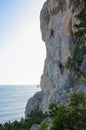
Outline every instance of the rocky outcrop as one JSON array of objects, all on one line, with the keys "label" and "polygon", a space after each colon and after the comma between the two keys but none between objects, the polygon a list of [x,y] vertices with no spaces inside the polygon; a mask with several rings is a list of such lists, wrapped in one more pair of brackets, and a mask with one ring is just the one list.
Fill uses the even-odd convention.
[{"label": "rocky outcrop", "polygon": [[81,72],[85,74],[86,76],[86,55],[85,55],[82,63],[80,68]]},{"label": "rocky outcrop", "polygon": [[53,119],[49,118],[51,117],[46,117],[41,123],[39,127],[40,130],[42,126],[42,130],[43,129],[43,125],[46,125],[46,130],[50,130],[50,129],[52,125]]},{"label": "rocky outcrop", "polygon": [[49,104],[53,102],[55,102],[59,104],[67,104],[70,94],[77,91],[86,92],[86,79],[81,78],[77,77],[75,73],[74,72],[70,72],[66,67],[66,64],[69,56],[72,56],[75,44],[74,45],[74,40],[73,33],[77,31],[74,25],[79,22],[76,18],[75,15],[79,13],[80,9],[81,9],[83,4],[83,0],[47,0],[44,4],[40,14],[40,25],[42,36],[43,41],[45,42],[46,48],[46,57],[43,74],[41,77],[41,80],[40,85],[43,92],[44,93],[41,104],[42,105],[41,109],[43,112],[48,111]]},{"label": "rocky outcrop", "polygon": [[[74,26],[75,24],[79,22],[75,17],[76,14],[79,13],[80,9],[82,6],[82,1],[80,0],[47,0],[44,5],[42,11],[41,9],[40,20],[41,26],[42,38],[46,44],[46,52],[47,52],[44,69],[43,76],[42,74],[40,85],[43,92],[44,90],[45,95],[43,98],[43,102],[45,103],[44,108],[43,110],[46,111],[48,110],[48,107],[51,102],[55,102],[59,104],[66,104],[68,101],[70,94],[76,91],[81,91],[80,86],[82,86],[82,79],[80,79],[77,77],[76,77],[75,73],[71,72],[66,68],[66,64],[69,56],[72,56],[74,48],[74,39],[73,34],[76,30]],[[47,10],[47,13],[45,14],[45,10]],[[45,15],[48,16],[49,17],[44,17]],[[46,33],[44,36],[45,31],[46,29]],[[45,25],[46,22],[46,27]],[[53,29],[53,34],[52,32]]]},{"label": "rocky outcrop", "polygon": [[25,117],[27,117],[31,112],[32,111],[37,108],[40,110],[42,110],[42,100],[44,96],[44,92],[42,91],[38,92],[33,96],[33,97],[28,100],[25,110]]},{"label": "rocky outcrop", "polygon": [[31,128],[29,129],[32,130],[39,130],[39,125],[37,124],[33,124]]}]

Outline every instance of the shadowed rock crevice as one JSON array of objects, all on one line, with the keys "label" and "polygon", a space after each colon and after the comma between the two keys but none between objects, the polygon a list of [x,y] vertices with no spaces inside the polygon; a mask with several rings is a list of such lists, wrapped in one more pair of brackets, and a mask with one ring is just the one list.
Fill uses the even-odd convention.
[{"label": "shadowed rock crevice", "polygon": [[63,75],[64,71],[64,67],[61,62],[57,63],[59,64],[59,67],[61,75]]}]

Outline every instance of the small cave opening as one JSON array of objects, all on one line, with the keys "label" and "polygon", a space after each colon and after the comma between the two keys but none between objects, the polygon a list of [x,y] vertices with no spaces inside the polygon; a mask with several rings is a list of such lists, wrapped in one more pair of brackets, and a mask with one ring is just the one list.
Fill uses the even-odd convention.
[{"label": "small cave opening", "polygon": [[64,67],[61,62],[58,62],[58,64],[60,71],[61,75],[63,75],[64,71]]}]

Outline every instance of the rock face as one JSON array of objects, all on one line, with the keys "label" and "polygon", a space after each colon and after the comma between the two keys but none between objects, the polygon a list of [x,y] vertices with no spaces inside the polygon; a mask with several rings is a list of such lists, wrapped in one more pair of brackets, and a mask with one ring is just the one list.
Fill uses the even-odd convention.
[{"label": "rock face", "polygon": [[55,102],[59,104],[66,104],[68,101],[70,94],[74,92],[81,91],[86,92],[86,79],[81,78],[78,78],[74,72],[70,72],[66,67],[67,60],[69,56],[72,56],[75,44],[74,43],[74,39],[73,34],[76,30],[74,26],[75,24],[79,22],[75,17],[75,15],[79,13],[80,9],[82,8],[83,0],[47,0],[44,4],[40,14],[40,25],[42,36],[43,41],[45,42],[46,48],[46,57],[43,74],[41,77],[41,80],[40,85],[43,92],[44,93],[41,104],[42,106],[41,108],[43,112],[48,111],[49,104],[53,102]]},{"label": "rock face", "polygon": [[41,102],[42,104],[42,100],[44,96],[44,92],[42,91],[38,92],[33,96],[33,97],[28,100],[25,110],[25,115],[27,118],[28,114],[32,113],[30,112],[32,111],[36,108],[40,108],[38,109],[42,110],[41,106],[42,108],[42,106]]},{"label": "rock face", "polygon": [[30,129],[31,130],[38,130],[39,129],[39,125],[35,124],[34,123]]},{"label": "rock face", "polygon": [[86,56],[85,54],[83,61],[81,65],[81,68],[80,69],[82,73],[86,74]]}]

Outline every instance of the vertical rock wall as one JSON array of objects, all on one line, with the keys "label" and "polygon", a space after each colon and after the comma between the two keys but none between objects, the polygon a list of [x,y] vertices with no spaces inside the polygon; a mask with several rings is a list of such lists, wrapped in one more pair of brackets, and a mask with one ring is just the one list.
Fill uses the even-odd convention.
[{"label": "vertical rock wall", "polygon": [[[46,58],[45,62],[43,75],[41,76],[41,80],[40,85],[43,92],[44,90],[45,95],[43,99],[43,110],[46,111],[48,110],[49,103],[54,102],[66,104],[68,100],[69,94],[75,91],[79,91],[80,85],[81,80],[77,78],[74,74],[69,72],[70,71],[66,69],[66,65],[68,57],[71,56],[72,56],[74,48],[74,39],[73,34],[76,30],[74,26],[75,23],[78,23],[78,20],[74,17],[78,12],[79,14],[80,9],[82,6],[82,1],[80,0],[47,0],[43,6],[43,7],[40,14],[40,25],[42,36],[42,38],[46,45]],[[78,88],[74,87],[77,86]]]},{"label": "vertical rock wall", "polygon": [[[74,26],[75,24],[79,22],[75,17],[75,15],[79,13],[79,12],[82,7],[83,0],[47,0],[44,4],[40,14],[40,26],[42,35],[42,39],[45,43],[46,47],[46,57],[43,74],[41,77],[41,81],[40,84],[42,91],[42,96],[39,96],[34,95],[34,97],[30,100],[28,102],[26,108],[26,115],[38,105],[31,104],[31,102],[35,100],[36,102],[36,98],[37,96],[37,101],[40,100],[40,102],[38,102],[39,106],[39,107],[43,112],[48,111],[49,104],[53,102],[60,104],[67,104],[70,94],[77,91],[86,92],[86,79],[81,78],[81,79],[76,76],[73,72],[69,72],[69,71],[66,67],[67,60],[69,56],[72,56],[75,44],[74,43],[74,39],[73,34],[76,30]],[[30,110],[29,112],[29,108],[30,106]]]}]

